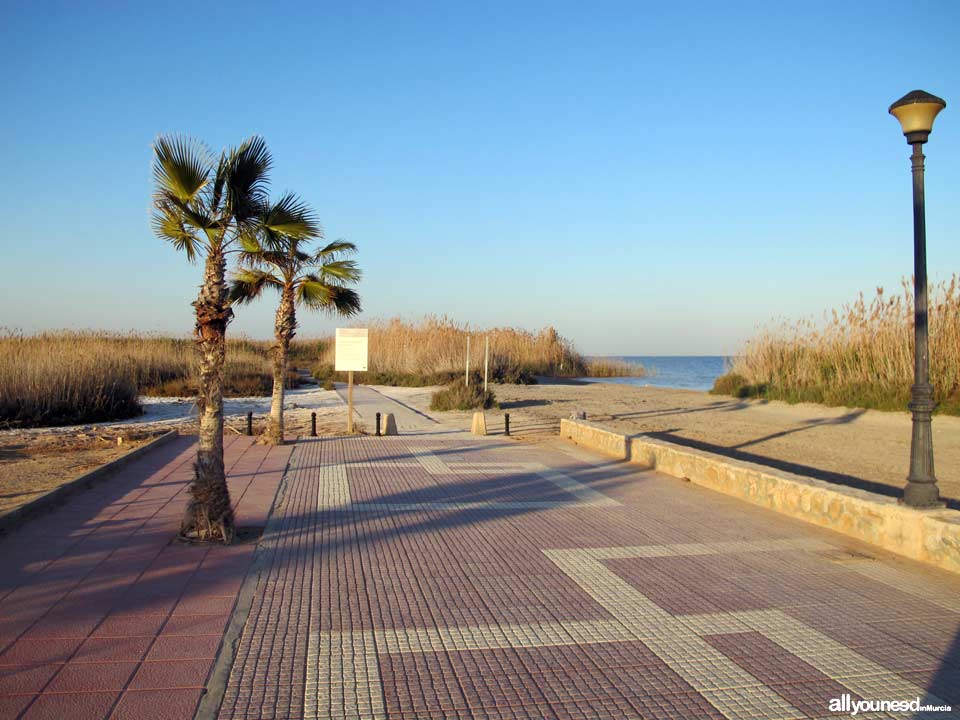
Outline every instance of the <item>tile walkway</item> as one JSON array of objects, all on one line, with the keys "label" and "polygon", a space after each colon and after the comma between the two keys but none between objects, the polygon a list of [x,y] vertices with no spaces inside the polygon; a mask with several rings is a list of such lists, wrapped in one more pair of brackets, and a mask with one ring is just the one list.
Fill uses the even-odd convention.
[{"label": "tile walkway", "polygon": [[[406,428],[401,437],[328,438],[298,442],[284,483],[283,498],[260,547],[265,565],[220,708],[219,718],[410,718],[703,718],[758,719],[830,717],[830,699],[913,700],[960,707],[960,578],[897,558],[822,530],[658,474],[562,448],[471,436],[401,412]],[[360,413],[386,408],[390,401],[359,387]],[[925,717],[900,713],[861,713],[859,717]]]},{"label": "tile walkway", "polygon": [[[565,720],[613,718],[766,720],[831,717],[830,699],[911,700],[960,706],[960,579],[707,490],[557,444],[526,445],[501,438],[475,438],[361,386],[356,407],[368,428],[376,411],[397,413],[402,436],[307,439],[280,449],[268,449],[236,435],[226,438],[230,483],[240,525],[268,525],[260,545],[190,546],[174,541],[194,452],[186,437],[133,463],[120,474],[0,540],[0,718],[192,718],[206,689],[221,719],[338,719],[528,718]],[[223,651],[224,629],[234,613],[243,626],[233,653]],[[921,715],[869,712],[857,717],[952,717],[959,712]],[[237,611],[240,590],[253,591],[249,614]],[[211,668],[223,666],[226,686],[211,681]]]},{"label": "tile walkway", "polygon": [[[192,717],[218,650],[224,630],[255,548],[254,544],[191,546],[175,540],[195,453],[193,440],[184,436],[125,467],[118,475],[70,498],[65,505],[26,522],[0,542],[0,718],[93,720],[103,718],[183,719]],[[263,527],[292,448],[273,449],[252,445],[248,437],[225,437],[229,483],[239,525]]]}]

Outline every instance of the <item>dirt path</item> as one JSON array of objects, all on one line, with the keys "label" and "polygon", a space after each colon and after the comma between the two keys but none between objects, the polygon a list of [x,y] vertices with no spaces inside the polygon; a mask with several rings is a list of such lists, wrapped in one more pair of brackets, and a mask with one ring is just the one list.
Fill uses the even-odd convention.
[{"label": "dirt path", "polygon": [[[693,391],[611,384],[562,384],[525,386],[497,385],[493,388],[504,412],[510,412],[512,429],[518,435],[532,437],[557,433],[560,418],[570,417],[578,409],[586,412],[588,418],[625,433],[640,433],[830,481],[839,482],[893,495],[905,484],[910,447],[910,417],[908,413],[891,413],[801,404],[742,400]],[[960,417],[937,417],[933,421],[936,468],[942,496],[951,499],[951,504],[960,508]],[[503,424],[497,413],[488,413],[488,428],[498,432]]]}]

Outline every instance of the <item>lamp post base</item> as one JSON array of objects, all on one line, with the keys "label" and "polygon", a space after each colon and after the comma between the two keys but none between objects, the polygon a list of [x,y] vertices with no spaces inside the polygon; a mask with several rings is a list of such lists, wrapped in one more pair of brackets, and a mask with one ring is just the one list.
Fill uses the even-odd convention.
[{"label": "lamp post base", "polygon": [[909,407],[912,412],[912,428],[910,469],[903,495],[903,502],[910,507],[921,508],[933,508],[942,506],[939,497],[939,490],[934,471],[931,418],[935,405],[932,385],[921,382],[912,386],[912,400]]},{"label": "lamp post base", "polygon": [[946,503],[939,499],[939,493],[936,485],[928,483],[917,483],[908,481],[904,489],[902,502],[906,505],[918,509],[935,509],[945,507]]}]

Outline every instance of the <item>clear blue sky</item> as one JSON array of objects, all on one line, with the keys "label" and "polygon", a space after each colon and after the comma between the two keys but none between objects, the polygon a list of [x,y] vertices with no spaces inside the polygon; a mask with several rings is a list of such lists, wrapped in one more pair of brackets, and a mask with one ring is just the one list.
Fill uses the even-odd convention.
[{"label": "clear blue sky", "polygon": [[[266,137],[275,157],[273,189],[298,191],[318,209],[330,239],[344,237],[360,245],[365,308],[371,316],[442,314],[480,325],[555,326],[584,352],[600,354],[729,354],[767,318],[818,314],[880,284],[892,289],[912,268],[909,149],[886,106],[911,89],[922,88],[948,99],[927,148],[929,271],[941,280],[960,268],[960,2],[691,3],[577,2],[206,3],[2,2],[0,17],[0,72],[2,76],[0,190],[4,279],[0,286],[0,326],[32,329],[82,327],[188,332],[200,271],[150,233],[150,144],[159,132],[189,133],[217,149],[256,132]],[[273,301],[242,311],[230,331],[264,337],[272,332]],[[336,325],[328,318],[303,316],[301,335],[319,335]]]}]

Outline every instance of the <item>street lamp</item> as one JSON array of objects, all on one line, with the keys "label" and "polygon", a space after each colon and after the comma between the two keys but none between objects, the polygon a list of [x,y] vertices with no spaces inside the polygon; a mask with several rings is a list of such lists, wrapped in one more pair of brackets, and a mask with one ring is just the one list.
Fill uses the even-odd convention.
[{"label": "street lamp", "polygon": [[915,374],[911,394],[912,430],[910,468],[902,500],[909,506],[920,508],[941,506],[934,470],[931,421],[934,404],[933,388],[929,381],[928,313],[926,257],[923,144],[927,142],[935,117],[946,105],[944,100],[923,91],[915,90],[893,103],[888,111],[899,120],[908,143],[912,146],[914,241]]}]

